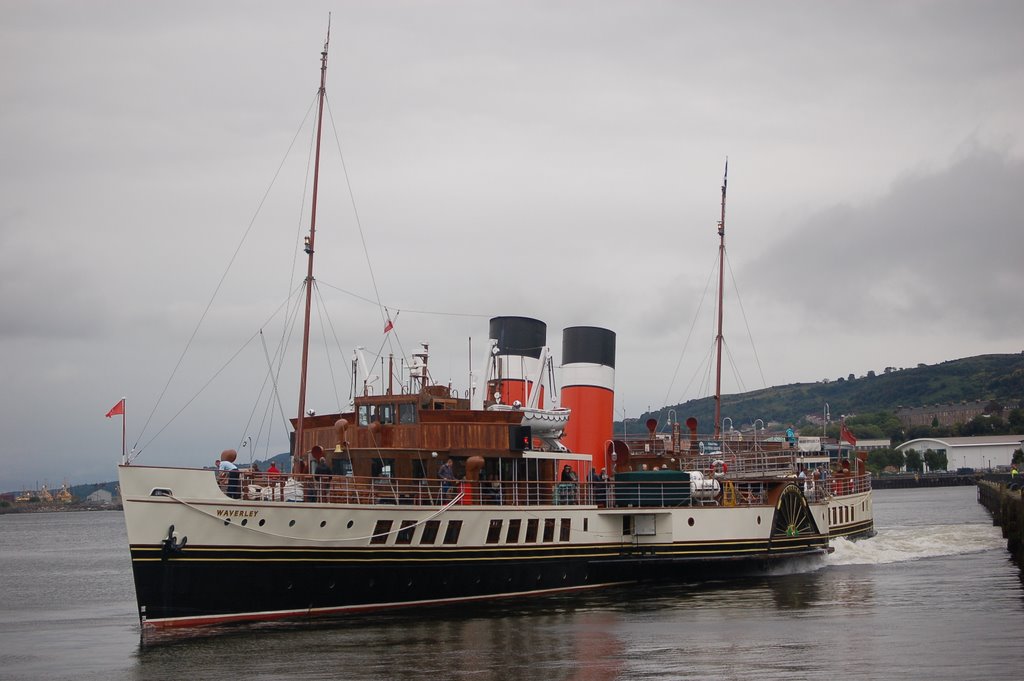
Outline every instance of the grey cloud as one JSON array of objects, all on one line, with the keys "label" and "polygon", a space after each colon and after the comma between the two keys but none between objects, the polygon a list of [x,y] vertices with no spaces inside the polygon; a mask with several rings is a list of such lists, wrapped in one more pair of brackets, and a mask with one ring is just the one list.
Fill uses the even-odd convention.
[{"label": "grey cloud", "polygon": [[994,151],[975,148],[941,171],[911,174],[897,181],[886,195],[867,204],[838,206],[810,217],[796,230],[772,244],[752,266],[754,271],[774,273],[762,280],[760,292],[790,308],[799,306],[807,315],[820,315],[858,325],[899,326],[955,326],[958,332],[974,327],[980,333],[1009,337],[1024,331],[1024,322],[1010,312],[1019,306],[1019,294],[1024,285],[1021,257],[1024,246],[1024,163]]}]

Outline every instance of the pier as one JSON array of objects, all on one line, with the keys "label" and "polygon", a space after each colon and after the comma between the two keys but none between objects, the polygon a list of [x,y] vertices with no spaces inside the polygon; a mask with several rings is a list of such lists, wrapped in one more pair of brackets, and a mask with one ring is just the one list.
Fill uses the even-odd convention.
[{"label": "pier", "polygon": [[872,476],[872,489],[904,489],[934,487],[961,486],[974,485],[978,482],[979,476],[975,474],[944,473],[908,474]]},{"label": "pier", "polygon": [[983,479],[977,482],[979,502],[986,507],[993,517],[994,524],[1000,527],[1007,542],[1007,548],[1019,566],[1024,567],[1024,493],[1019,489],[1011,490],[1005,482]]}]

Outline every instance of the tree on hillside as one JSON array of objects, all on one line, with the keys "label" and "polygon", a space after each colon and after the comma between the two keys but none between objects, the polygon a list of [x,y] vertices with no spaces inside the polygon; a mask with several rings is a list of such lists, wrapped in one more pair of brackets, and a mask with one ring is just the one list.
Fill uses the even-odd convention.
[{"label": "tree on hillside", "polygon": [[1009,425],[1018,433],[1024,427],[1024,411],[1020,408],[1015,408],[1009,412],[1007,417]]},{"label": "tree on hillside", "polygon": [[1001,434],[1006,434],[1006,425],[999,416],[987,414],[982,414],[975,417],[970,421],[960,426],[959,433],[962,436],[994,435]]}]

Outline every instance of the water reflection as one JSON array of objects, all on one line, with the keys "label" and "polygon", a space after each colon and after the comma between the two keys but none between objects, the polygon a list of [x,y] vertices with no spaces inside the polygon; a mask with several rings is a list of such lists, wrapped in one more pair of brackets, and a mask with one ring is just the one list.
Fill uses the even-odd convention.
[{"label": "water reflection", "polygon": [[[623,646],[614,633],[619,625],[619,613],[597,610],[575,610],[566,599],[551,598],[518,605],[500,602],[452,609],[408,611],[404,613],[302,623],[248,625],[213,628],[147,638],[137,651],[136,679],[181,678],[164,675],[172,668],[202,670],[243,670],[248,678],[273,678],[296,673],[294,665],[302,661],[303,678],[421,679],[426,678],[501,678],[510,681],[527,681],[540,678],[573,681],[604,681],[620,677]],[[296,658],[295,651],[309,651],[309,658]]]}]

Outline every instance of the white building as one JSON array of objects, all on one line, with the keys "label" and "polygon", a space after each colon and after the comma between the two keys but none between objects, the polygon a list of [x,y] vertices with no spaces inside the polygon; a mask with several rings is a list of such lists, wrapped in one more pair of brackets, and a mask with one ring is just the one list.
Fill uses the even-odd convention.
[{"label": "white building", "polygon": [[896,450],[905,453],[909,450],[914,450],[923,455],[928,450],[946,454],[948,469],[968,468],[978,470],[989,470],[1001,467],[1010,467],[1013,451],[1021,448],[1024,441],[1024,435],[1013,434],[1000,436],[929,438],[921,438],[909,441],[897,446]]},{"label": "white building", "polygon": [[99,488],[87,496],[86,501],[97,504],[108,505],[112,504],[113,500],[113,495],[107,490],[103,488]]}]

